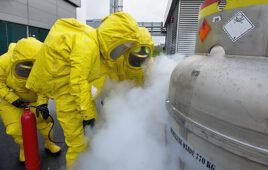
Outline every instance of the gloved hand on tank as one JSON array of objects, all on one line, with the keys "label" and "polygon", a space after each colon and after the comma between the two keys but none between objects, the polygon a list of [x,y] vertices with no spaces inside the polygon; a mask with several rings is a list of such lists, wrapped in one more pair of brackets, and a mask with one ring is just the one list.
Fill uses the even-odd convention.
[{"label": "gloved hand on tank", "polygon": [[88,120],[83,120],[83,125],[84,129],[86,126],[91,126],[89,127],[93,128],[95,124],[95,119],[92,119]]},{"label": "gloved hand on tank", "polygon": [[25,108],[29,103],[29,102],[22,99],[19,99],[15,100],[13,103],[12,101],[12,105],[13,105],[18,108]]},{"label": "gloved hand on tank", "polygon": [[47,106],[49,106],[47,104],[43,104],[36,107],[36,114],[38,118],[39,116],[39,112],[40,112],[44,120],[47,120],[49,116],[49,110]]}]

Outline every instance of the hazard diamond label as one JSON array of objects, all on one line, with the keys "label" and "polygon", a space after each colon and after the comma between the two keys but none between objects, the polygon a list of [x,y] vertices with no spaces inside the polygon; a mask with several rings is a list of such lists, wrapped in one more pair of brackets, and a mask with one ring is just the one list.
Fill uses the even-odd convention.
[{"label": "hazard diamond label", "polygon": [[206,20],[207,19],[204,19],[200,27],[199,31],[199,35],[201,42],[205,42],[204,41],[206,38],[208,34],[211,30],[210,26]]},{"label": "hazard diamond label", "polygon": [[240,38],[244,36],[255,27],[252,23],[246,16],[242,11],[240,11],[231,18],[223,27],[223,29],[227,34],[232,41],[235,42],[240,39]]}]

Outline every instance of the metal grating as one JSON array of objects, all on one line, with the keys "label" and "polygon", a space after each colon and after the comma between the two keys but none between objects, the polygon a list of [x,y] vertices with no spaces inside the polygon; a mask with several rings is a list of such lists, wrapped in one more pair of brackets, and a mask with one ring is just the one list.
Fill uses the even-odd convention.
[{"label": "metal grating", "polygon": [[166,34],[166,27],[163,26],[163,22],[138,22],[138,25],[141,27],[146,27],[148,29],[152,36],[165,36]]},{"label": "metal grating", "polygon": [[195,49],[195,45],[196,37],[198,29],[198,18],[199,8],[203,0],[182,0],[180,1],[179,2],[179,8],[178,12],[179,14],[178,21],[177,38],[176,43],[177,41],[176,47],[176,51],[177,53],[188,54],[193,54]]},{"label": "metal grating", "polygon": [[219,11],[220,10],[224,9],[224,8],[226,5],[226,0],[221,0],[218,6]]},{"label": "metal grating", "polygon": [[177,4],[173,12],[172,13],[171,19],[169,19],[173,21],[169,21],[166,27],[167,27],[166,42],[166,53],[169,54],[175,54],[176,52],[176,46],[177,32],[178,18],[177,20],[178,16],[178,6]]},{"label": "metal grating", "polygon": [[110,14],[114,13],[118,11],[123,11],[123,0],[110,0]]}]

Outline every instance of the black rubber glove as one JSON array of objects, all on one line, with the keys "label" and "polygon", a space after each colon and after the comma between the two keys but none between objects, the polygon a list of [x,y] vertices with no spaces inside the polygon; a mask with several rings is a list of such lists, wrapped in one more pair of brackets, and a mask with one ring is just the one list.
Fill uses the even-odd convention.
[{"label": "black rubber glove", "polygon": [[18,108],[25,108],[29,103],[29,102],[22,99],[19,99],[15,100],[13,103],[12,101],[12,105],[13,105]]},{"label": "black rubber glove", "polygon": [[39,116],[39,114],[40,112],[44,120],[47,120],[49,116],[49,110],[47,106],[47,104],[43,104],[41,105],[40,105],[36,107],[36,112],[38,118]]},{"label": "black rubber glove", "polygon": [[87,126],[91,126],[91,128],[93,128],[95,124],[95,119],[92,119],[88,120],[83,120],[83,127],[85,128]]}]

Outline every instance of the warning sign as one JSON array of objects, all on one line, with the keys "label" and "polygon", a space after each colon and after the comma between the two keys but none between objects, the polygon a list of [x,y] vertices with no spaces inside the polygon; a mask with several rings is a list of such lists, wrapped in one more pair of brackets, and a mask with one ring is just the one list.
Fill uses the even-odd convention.
[{"label": "warning sign", "polygon": [[207,19],[204,19],[199,30],[199,35],[201,42],[205,42],[204,41],[211,29],[207,21],[205,20]]},{"label": "warning sign", "polygon": [[242,11],[240,11],[229,20],[223,27],[223,29],[227,34],[232,41],[235,42],[239,39],[245,35],[251,30],[255,27],[254,26],[252,23],[246,16]]}]

